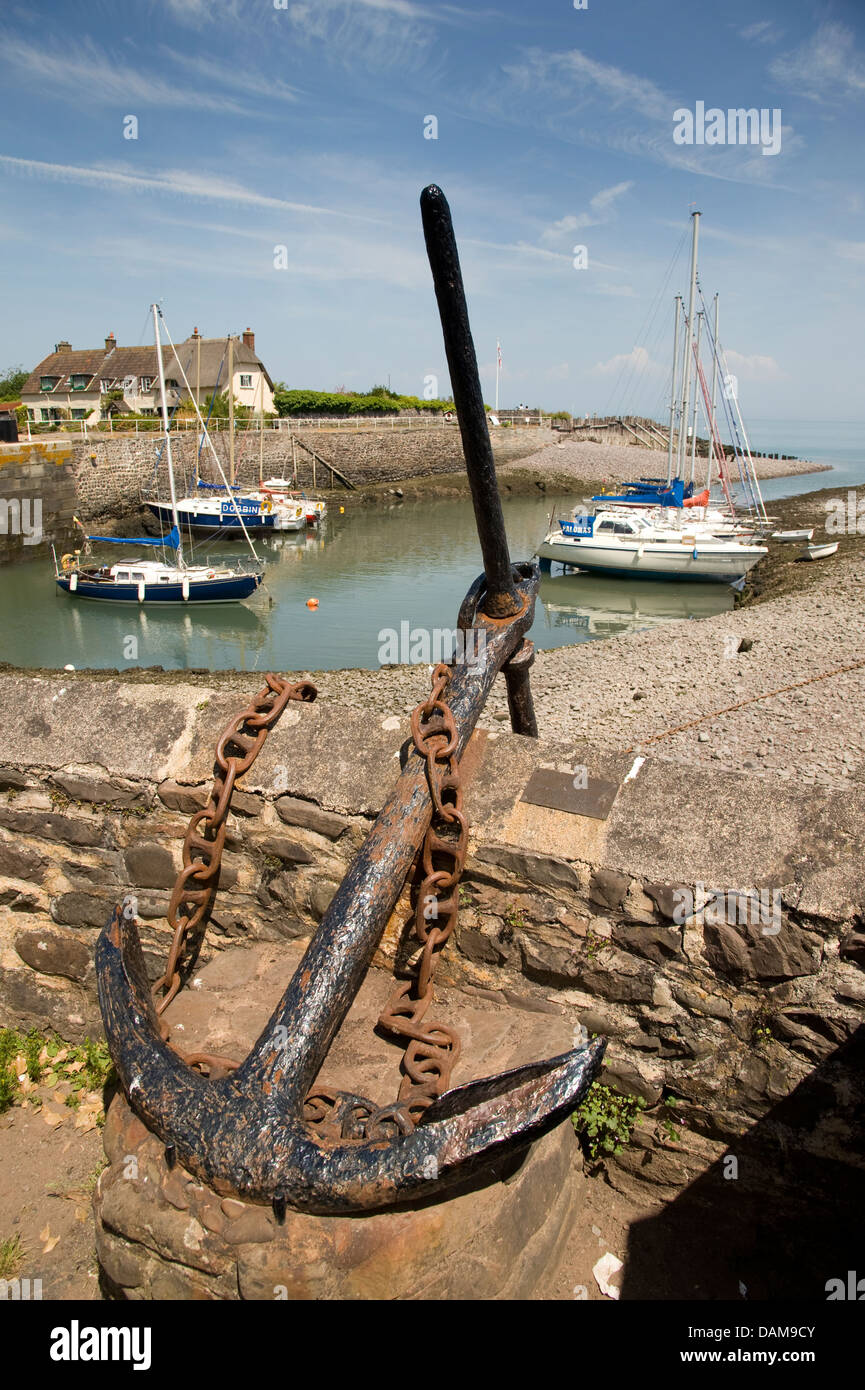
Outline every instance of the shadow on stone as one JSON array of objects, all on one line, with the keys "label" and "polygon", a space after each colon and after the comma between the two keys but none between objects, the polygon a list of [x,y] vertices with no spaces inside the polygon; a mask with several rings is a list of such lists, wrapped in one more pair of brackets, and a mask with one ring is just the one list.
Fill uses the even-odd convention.
[{"label": "shadow on stone", "polygon": [[826,1058],[790,1095],[770,1110],[741,1138],[731,1142],[727,1153],[658,1214],[636,1222],[630,1230],[621,1299],[826,1301],[829,1279],[847,1280],[847,1272],[862,1267],[862,1244],[857,1229],[865,1201],[865,1028],[860,1026],[849,1042]]}]

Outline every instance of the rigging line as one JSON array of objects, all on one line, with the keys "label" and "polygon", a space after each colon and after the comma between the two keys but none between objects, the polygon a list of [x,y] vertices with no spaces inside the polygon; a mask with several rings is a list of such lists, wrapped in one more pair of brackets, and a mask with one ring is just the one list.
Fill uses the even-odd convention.
[{"label": "rigging line", "polygon": [[[245,538],[256,561],[259,559],[244,521],[235,497],[230,488],[220,461],[208,432],[205,430],[206,437],[221,477]],[[181,372],[184,377],[184,381],[195,409],[196,415],[202,427],[204,423],[197,402],[192,394],[189,384],[181,365]],[[177,355],[161,310],[159,310],[168,340],[174,352],[175,358],[180,366]]]},{"label": "rigging line", "polygon": [[[644,322],[639,332],[632,352],[638,348],[644,335],[648,333],[650,327],[658,311],[668,285],[684,248],[687,238],[687,229],[685,229],[668,265],[662,285],[648,308]],[[623,374],[627,369],[629,364],[626,360],[620,369],[619,375],[608,401],[608,408],[614,400],[619,391],[620,382]],[[606,413],[610,414],[609,407]]]}]

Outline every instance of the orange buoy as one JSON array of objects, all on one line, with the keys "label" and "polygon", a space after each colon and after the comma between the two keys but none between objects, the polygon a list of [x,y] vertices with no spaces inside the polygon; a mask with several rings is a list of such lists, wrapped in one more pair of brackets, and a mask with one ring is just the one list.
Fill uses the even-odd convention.
[{"label": "orange buoy", "polygon": [[306,606],[311,609],[317,609],[319,605],[318,599],[314,598],[309,598],[306,603]]}]

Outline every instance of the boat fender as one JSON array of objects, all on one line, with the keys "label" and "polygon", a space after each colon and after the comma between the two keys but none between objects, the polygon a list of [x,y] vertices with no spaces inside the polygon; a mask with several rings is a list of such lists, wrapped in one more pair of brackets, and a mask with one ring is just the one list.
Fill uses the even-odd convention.
[{"label": "boat fender", "polygon": [[78,585],[78,577],[77,573],[73,573],[70,577],[69,584],[69,592],[76,592]]},{"label": "boat fender", "polygon": [[692,558],[697,561],[698,558],[698,550],[695,544],[692,553]]},{"label": "boat fender", "polygon": [[215,578],[215,571],[210,569],[207,573],[206,577],[211,580]]},{"label": "boat fender", "polygon": [[189,581],[188,576],[184,575],[182,581],[181,590],[182,588],[182,597],[184,601],[188,601],[189,597]]},{"label": "boat fender", "polygon": [[71,553],[66,553],[61,558],[61,566],[64,571],[74,568],[76,563],[76,559],[75,555]]},{"label": "boat fender", "polygon": [[138,581],[137,595],[139,603],[143,603],[145,596],[145,581],[143,580]]}]

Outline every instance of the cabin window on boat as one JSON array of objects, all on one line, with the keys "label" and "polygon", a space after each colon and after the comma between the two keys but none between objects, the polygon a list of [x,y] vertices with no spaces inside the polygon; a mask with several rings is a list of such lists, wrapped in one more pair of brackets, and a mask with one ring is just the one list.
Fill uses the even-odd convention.
[{"label": "cabin window on boat", "polygon": [[611,521],[602,521],[596,529],[599,531],[614,532],[616,528],[614,523]]},{"label": "cabin window on boat", "polygon": [[141,572],[132,572],[132,578],[133,582],[138,581],[145,581],[145,575]]},{"label": "cabin window on boat", "polygon": [[169,575],[160,575],[158,578],[158,582],[162,584],[169,584]]},{"label": "cabin window on boat", "polygon": [[127,581],[128,583],[129,577],[129,571],[119,571],[119,569],[116,573],[116,582],[122,582]]}]

